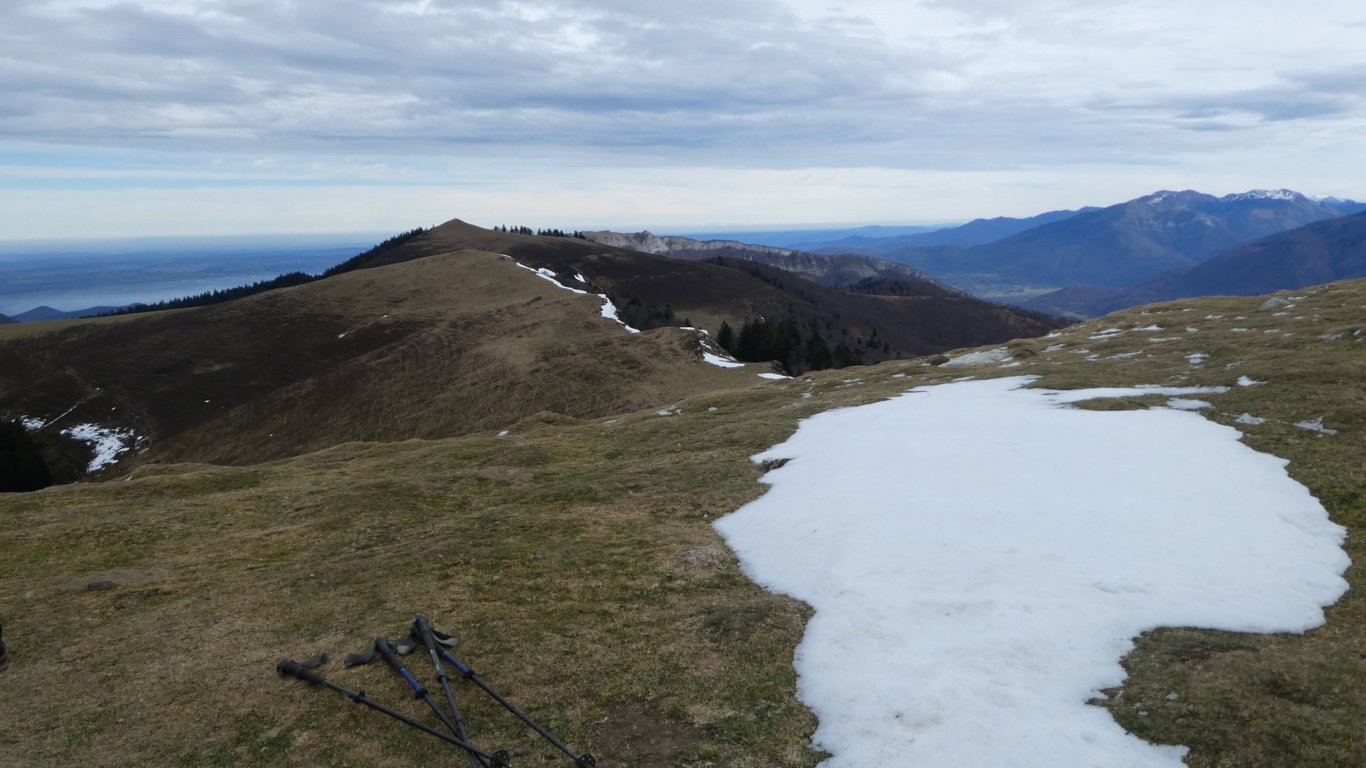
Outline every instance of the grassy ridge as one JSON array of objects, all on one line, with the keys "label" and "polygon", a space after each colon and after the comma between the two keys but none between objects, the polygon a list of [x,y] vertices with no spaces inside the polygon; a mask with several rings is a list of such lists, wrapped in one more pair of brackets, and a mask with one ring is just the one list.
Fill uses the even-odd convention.
[{"label": "grassy ridge", "polygon": [[[815,721],[796,701],[791,659],[807,609],[749,584],[709,523],[764,491],[749,456],[787,437],[803,416],[962,376],[1035,374],[1046,387],[1165,384],[1232,386],[1206,415],[1232,426],[1243,412],[1267,420],[1259,426],[1240,425],[1250,446],[1290,459],[1289,468],[1350,531],[1351,593],[1328,613],[1329,624],[1300,638],[1165,630],[1146,635],[1127,662],[1133,678],[1105,702],[1122,725],[1149,740],[1192,745],[1191,765],[1366,765],[1360,720],[1366,710],[1366,616],[1360,596],[1366,514],[1363,462],[1366,281],[1301,292],[1291,307],[1260,308],[1261,299],[1205,299],[1134,310],[1067,330],[1055,338],[1011,342],[1018,366],[949,368],[914,360],[701,394],[666,404],[683,412],[663,417],[652,409],[588,421],[544,414],[524,419],[503,438],[488,432],[432,441],[354,443],[254,466],[147,465],[128,481],[69,486],[0,499],[0,609],[12,662],[0,682],[0,763],[40,765],[410,765],[451,758],[435,741],[272,673],[277,659],[360,650],[380,631],[397,635],[418,610],[463,639],[456,653],[573,746],[598,753],[604,766],[804,766],[820,758],[806,747]],[[466,693],[471,729],[483,744],[521,749],[516,765],[555,765],[564,762],[473,693]],[[388,703],[408,702],[402,687],[380,666],[347,670],[334,663],[325,672]],[[1332,436],[1294,426],[1320,417]],[[1242,374],[1266,384],[1236,387]]]}]

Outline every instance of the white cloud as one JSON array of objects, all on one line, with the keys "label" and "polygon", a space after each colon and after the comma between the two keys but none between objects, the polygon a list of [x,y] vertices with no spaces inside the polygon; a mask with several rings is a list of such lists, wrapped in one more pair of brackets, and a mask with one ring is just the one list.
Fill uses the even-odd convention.
[{"label": "white cloud", "polygon": [[[1363,116],[1357,4],[1334,0],[1309,6],[1159,0],[1115,6],[1066,0],[1021,4],[992,1],[902,3],[888,0],[650,3],[619,0],[382,2],[378,0],[113,2],[16,0],[0,29],[0,154],[17,157],[34,144],[52,149],[10,163],[31,169],[0,184],[18,189],[37,169],[62,170],[77,189],[112,170],[151,173],[163,166],[198,167],[206,187],[226,180],[207,160],[273,157],[256,178],[270,184],[313,164],[316,184],[331,183],[323,167],[412,167],[429,178],[474,164],[510,178],[506,193],[534,171],[547,180],[585,167],[677,177],[679,168],[704,167],[745,176],[822,169],[879,169],[878,173],[958,174],[961,188],[994,173],[1056,181],[1085,178],[1097,169],[1146,179],[1135,195],[1190,177],[1198,189],[1237,183],[1245,171],[1221,153],[1231,150],[1264,158],[1266,171],[1245,186],[1302,186],[1306,192],[1353,194],[1340,175],[1358,149]],[[1081,199],[1073,186],[1034,204],[1016,193],[1010,213],[1122,199],[1119,193]],[[723,209],[692,208],[666,218],[718,217]],[[835,220],[865,219],[863,205],[823,216]],[[85,164],[42,160],[79,147]],[[789,218],[773,205],[754,221]],[[978,208],[953,217],[1009,212]],[[900,201],[901,210],[937,201]]]}]

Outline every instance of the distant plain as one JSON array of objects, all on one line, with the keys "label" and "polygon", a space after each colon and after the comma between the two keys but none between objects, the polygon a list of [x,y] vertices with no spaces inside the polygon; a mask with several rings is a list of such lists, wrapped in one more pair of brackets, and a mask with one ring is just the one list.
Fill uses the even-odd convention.
[{"label": "distant plain", "polygon": [[257,282],[295,271],[316,274],[370,247],[387,235],[354,234],[318,236],[235,237],[98,241],[70,241],[58,243],[0,243],[0,314],[12,317],[42,306],[70,312],[98,306],[122,306],[135,303],[149,303]]}]

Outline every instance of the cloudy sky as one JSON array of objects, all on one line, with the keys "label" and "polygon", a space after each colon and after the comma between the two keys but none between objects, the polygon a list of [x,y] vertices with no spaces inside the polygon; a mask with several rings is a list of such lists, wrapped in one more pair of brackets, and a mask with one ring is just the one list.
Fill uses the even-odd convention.
[{"label": "cloudy sky", "polygon": [[1118,202],[1166,187],[1218,193],[1285,187],[1316,195],[1366,198],[1366,6],[1357,0],[1293,3],[1264,0],[847,0],[688,0],[411,0],[6,0],[0,11],[0,239],[285,232],[396,231],[458,217],[480,224],[673,229],[792,224],[943,222]]}]

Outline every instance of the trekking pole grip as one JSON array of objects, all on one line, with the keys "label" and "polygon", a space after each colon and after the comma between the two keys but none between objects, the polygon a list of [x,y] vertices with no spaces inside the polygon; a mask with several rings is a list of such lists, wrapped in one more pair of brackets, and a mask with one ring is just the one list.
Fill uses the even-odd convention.
[{"label": "trekking pole grip", "polygon": [[291,676],[315,685],[326,685],[323,678],[298,662],[290,659],[285,659],[278,662],[276,669],[278,674],[285,676]]}]

